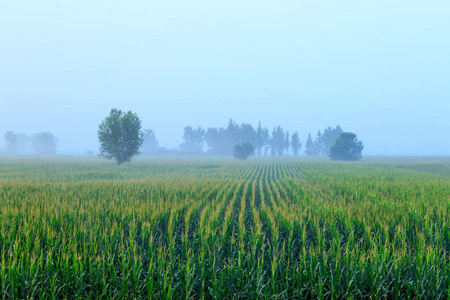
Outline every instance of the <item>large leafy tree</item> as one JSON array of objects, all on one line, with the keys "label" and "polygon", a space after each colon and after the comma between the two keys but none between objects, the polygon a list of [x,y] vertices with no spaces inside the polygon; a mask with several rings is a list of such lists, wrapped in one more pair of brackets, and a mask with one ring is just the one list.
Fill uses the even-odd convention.
[{"label": "large leafy tree", "polygon": [[127,162],[139,154],[139,148],[142,146],[144,138],[141,129],[141,122],[138,116],[130,111],[126,113],[116,109],[112,109],[109,116],[103,120],[98,129],[98,137],[100,144],[100,156],[109,159],[113,159],[120,165],[125,162]]},{"label": "large leafy tree", "polygon": [[339,136],[335,143],[330,149],[330,155],[329,155],[332,160],[355,161],[361,159],[361,154],[364,147],[362,142],[357,140],[356,134],[349,132],[342,132]]}]

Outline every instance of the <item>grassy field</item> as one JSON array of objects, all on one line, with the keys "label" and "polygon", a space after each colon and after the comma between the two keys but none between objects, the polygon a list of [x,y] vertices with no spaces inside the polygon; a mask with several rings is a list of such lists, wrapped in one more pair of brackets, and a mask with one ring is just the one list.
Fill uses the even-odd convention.
[{"label": "grassy field", "polygon": [[0,289],[2,299],[234,299],[279,299],[398,298],[447,299],[450,294],[450,158],[398,158],[394,159],[368,158],[358,163],[344,163],[295,159],[235,161],[224,159],[143,159],[118,167],[111,163],[93,158],[74,157],[68,158],[0,157]]}]

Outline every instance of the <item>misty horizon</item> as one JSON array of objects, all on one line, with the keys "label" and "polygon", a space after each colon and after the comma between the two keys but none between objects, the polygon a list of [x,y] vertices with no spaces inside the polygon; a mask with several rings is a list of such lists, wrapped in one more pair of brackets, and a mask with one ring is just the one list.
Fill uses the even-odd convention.
[{"label": "misty horizon", "polygon": [[[70,141],[68,136],[61,137],[55,134],[56,138],[58,139],[57,146],[57,154],[64,154],[68,155],[73,154],[78,154],[85,155],[88,151],[92,151],[96,154],[98,154],[99,144],[97,137],[97,127],[94,131],[94,135],[92,143],[88,144],[85,140],[83,145],[76,148],[68,148],[67,145],[61,144],[61,140],[67,143],[73,144],[77,141]],[[369,152],[365,150],[362,152],[367,156],[414,156],[443,156],[450,155],[447,153],[443,153],[435,152],[437,153],[417,152],[397,152],[399,153],[391,152]],[[183,142],[182,135],[183,137],[183,128],[181,128],[178,140],[174,141],[169,146],[160,141],[167,141],[167,138],[160,136],[155,132],[160,147],[169,150],[180,150],[180,146]],[[313,140],[316,136],[318,131],[322,132],[328,127],[333,127],[331,123],[330,126],[325,126],[315,131],[309,132],[304,136],[300,135],[300,142],[302,142],[303,146],[299,154],[302,156],[306,155],[304,145],[307,139],[308,134],[311,134]],[[217,126],[211,126],[205,127],[201,125],[191,127],[195,128],[200,127],[204,129],[222,127],[226,127],[228,121],[235,120],[231,118],[225,122]],[[13,132],[16,134],[24,134],[30,137],[37,132],[23,133],[25,132]],[[303,132],[300,130],[282,128],[291,134],[294,132]],[[2,135],[0,150],[4,150],[5,145],[5,141]],[[202,147],[206,155],[208,151],[208,147],[206,144]],[[261,124],[269,129],[270,131],[281,124],[271,127],[265,126],[265,124]],[[344,132],[357,132],[354,130],[348,130],[344,127]],[[239,125],[244,124],[249,124],[246,122],[235,122]],[[30,147],[27,154],[33,154],[33,153]],[[257,128],[257,124],[251,124],[255,130]],[[142,130],[150,129],[153,130],[153,128],[142,127]],[[39,132],[49,132],[54,133],[53,131],[43,130]],[[91,147],[86,147],[86,145],[94,145]],[[341,122],[335,125],[341,126]],[[191,126],[190,124],[185,126]]]}]

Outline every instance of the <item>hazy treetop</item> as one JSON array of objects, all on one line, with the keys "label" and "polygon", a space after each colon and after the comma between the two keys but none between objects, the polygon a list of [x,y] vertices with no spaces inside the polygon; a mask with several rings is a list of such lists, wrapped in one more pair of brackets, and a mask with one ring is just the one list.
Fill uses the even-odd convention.
[{"label": "hazy treetop", "polygon": [[259,120],[269,127],[280,125],[292,132],[297,130],[302,140],[321,129],[339,124],[346,130],[355,132],[365,144],[365,152],[375,154],[450,154],[450,84],[450,4],[448,0],[426,1],[409,0],[345,1],[325,0],[259,1],[137,1],[99,0],[55,1],[0,1],[0,136],[9,130],[28,134],[41,131],[52,131],[59,139],[60,151],[98,150],[96,131],[98,125],[113,107],[138,113],[144,127],[153,129],[162,146],[174,147],[181,143],[184,126],[225,126],[230,116],[238,123],[247,122],[256,126]]}]

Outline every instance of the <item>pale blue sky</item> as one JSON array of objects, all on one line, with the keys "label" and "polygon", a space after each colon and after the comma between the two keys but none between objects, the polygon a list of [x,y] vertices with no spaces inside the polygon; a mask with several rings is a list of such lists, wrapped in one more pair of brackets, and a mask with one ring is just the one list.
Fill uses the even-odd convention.
[{"label": "pale blue sky", "polygon": [[339,123],[345,130],[355,132],[366,145],[365,154],[450,154],[450,1],[385,0],[367,1],[360,0],[234,1],[118,1],[114,0],[40,1],[0,0],[0,136],[8,130],[30,134],[38,131],[51,130],[59,139],[60,152],[97,150],[97,126],[113,107],[138,113],[145,128],[153,128],[162,146],[175,147],[180,143],[184,126],[225,126],[230,116],[239,123],[248,122],[256,125],[259,120],[269,127],[280,125],[292,132],[296,129],[304,140],[308,134]]}]

